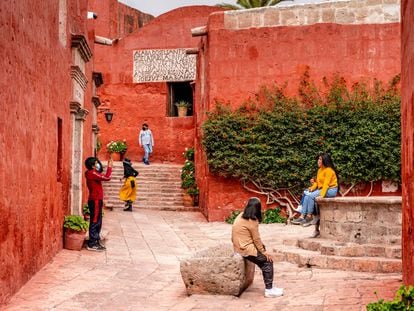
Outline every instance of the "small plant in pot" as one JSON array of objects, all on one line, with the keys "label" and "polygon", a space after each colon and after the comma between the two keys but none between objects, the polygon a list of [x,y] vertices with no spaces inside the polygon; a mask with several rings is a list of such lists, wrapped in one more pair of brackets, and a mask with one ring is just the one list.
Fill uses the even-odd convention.
[{"label": "small plant in pot", "polygon": [[86,235],[86,233],[89,228],[89,222],[85,221],[83,217],[79,215],[69,215],[65,216],[63,225],[65,229],[64,236],[64,247],[67,249],[81,251]]},{"label": "small plant in pot", "polygon": [[89,221],[90,217],[90,212],[89,207],[87,203],[84,203],[82,209],[83,216],[85,221]]},{"label": "small plant in pot", "polygon": [[183,194],[183,200],[184,206],[198,206],[199,189],[197,185],[195,175],[194,152],[194,148],[186,148],[183,154],[186,160],[181,170],[181,187],[185,190]]},{"label": "small plant in pot", "polygon": [[187,111],[190,106],[190,103],[183,100],[176,102],[175,105],[177,108],[179,118],[180,117],[185,116],[187,115]]}]

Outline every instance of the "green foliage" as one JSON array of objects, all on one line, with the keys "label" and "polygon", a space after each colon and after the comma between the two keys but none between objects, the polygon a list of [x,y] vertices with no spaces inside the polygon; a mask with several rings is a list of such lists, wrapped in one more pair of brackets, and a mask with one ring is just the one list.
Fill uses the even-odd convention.
[{"label": "green foliage", "polygon": [[99,152],[100,151],[102,147],[102,143],[100,139],[99,134],[96,138],[96,147],[95,145],[96,149],[96,152]]},{"label": "green foliage", "polygon": [[199,189],[198,189],[195,177],[194,151],[194,148],[186,148],[185,152],[183,154],[185,158],[186,159],[181,171],[181,182],[182,180],[181,187],[184,189],[186,189],[186,191],[190,196],[194,197],[194,196],[199,194]]},{"label": "green foliage", "polygon": [[124,139],[123,141],[119,140],[115,141],[111,141],[111,142],[107,144],[107,149],[109,153],[116,152],[122,153],[126,152],[127,148],[126,140]]},{"label": "green foliage", "polygon": [[237,5],[230,4],[226,3],[217,4],[217,6],[228,9],[238,10],[239,9],[245,9],[263,7],[269,6],[273,6],[281,2],[287,0],[237,0]]},{"label": "green foliage", "polygon": [[236,210],[232,211],[232,212],[229,217],[227,217],[225,221],[230,224],[233,224],[236,218],[241,212],[240,210]]},{"label": "green foliage", "polygon": [[89,223],[84,220],[82,216],[76,215],[69,215],[64,217],[64,227],[76,231],[87,231],[89,227]]},{"label": "green foliage", "polygon": [[367,306],[367,311],[399,311],[399,310],[403,311],[407,310],[408,311],[414,311],[414,286],[407,286],[402,285],[396,293],[394,300],[386,302],[382,299],[376,302],[370,303]]},{"label": "green foliage", "polygon": [[186,101],[182,100],[183,101],[179,101],[175,103],[175,106],[178,107],[188,107],[186,108],[190,107],[190,103]]},{"label": "green foliage", "polygon": [[269,209],[264,212],[262,223],[266,224],[273,223],[286,223],[287,219],[281,215],[280,214],[281,210],[280,208],[277,208],[273,209]]},{"label": "green foliage", "polygon": [[[269,209],[264,212],[263,215],[262,223],[266,224],[275,223],[284,223],[286,222],[286,218],[280,215],[280,208],[277,208],[273,209]],[[242,211],[236,210],[235,209],[225,221],[230,224],[233,224],[235,219],[241,212]]]},{"label": "green foliage", "polygon": [[83,214],[84,215],[90,215],[90,212],[89,207],[87,203],[84,203],[82,208]]},{"label": "green foliage", "polygon": [[363,83],[355,83],[349,91],[344,79],[336,77],[325,92],[317,90],[306,73],[299,88],[300,98],[290,98],[284,95],[284,89],[277,86],[270,88],[262,88],[256,99],[246,103],[235,111],[218,103],[215,111],[211,112],[208,119],[203,126],[203,143],[210,171],[221,176],[256,182],[262,186],[277,189],[289,188],[302,189],[317,172],[316,157],[321,152],[330,152],[340,174],[341,182],[346,183],[366,182],[384,180],[400,181],[400,131],[400,98],[397,86],[400,77],[393,79],[387,88],[376,80],[372,91]]}]

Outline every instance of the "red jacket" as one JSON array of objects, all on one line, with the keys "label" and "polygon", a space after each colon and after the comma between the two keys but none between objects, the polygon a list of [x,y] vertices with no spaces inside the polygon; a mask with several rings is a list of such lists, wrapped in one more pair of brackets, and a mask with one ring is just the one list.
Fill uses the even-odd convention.
[{"label": "red jacket", "polygon": [[103,200],[103,192],[102,181],[109,181],[111,178],[112,167],[108,167],[105,175],[98,172],[94,169],[89,170],[85,172],[85,174],[88,190],[89,188],[89,195],[88,200]]}]

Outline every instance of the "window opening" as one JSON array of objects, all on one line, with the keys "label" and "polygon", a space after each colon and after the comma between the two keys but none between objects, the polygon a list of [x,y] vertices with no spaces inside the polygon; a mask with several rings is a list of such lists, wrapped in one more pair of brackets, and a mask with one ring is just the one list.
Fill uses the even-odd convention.
[{"label": "window opening", "polygon": [[178,109],[175,104],[181,101],[185,101],[189,104],[187,110],[187,116],[193,116],[193,89],[189,81],[187,82],[172,82],[168,83],[168,89],[169,93],[168,100],[169,98],[168,107],[168,116],[173,117],[178,117]]}]

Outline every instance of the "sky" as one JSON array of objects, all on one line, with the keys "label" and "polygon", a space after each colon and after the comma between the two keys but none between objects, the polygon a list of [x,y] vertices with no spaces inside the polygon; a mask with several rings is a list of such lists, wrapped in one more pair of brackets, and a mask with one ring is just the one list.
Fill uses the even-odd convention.
[{"label": "sky", "polygon": [[157,16],[176,8],[184,6],[199,5],[214,5],[222,3],[236,4],[236,0],[176,0],[119,0],[119,2],[123,3],[129,6],[137,9],[143,12],[148,13],[154,16]]},{"label": "sky", "polygon": [[[179,7],[185,6],[198,5],[214,5],[223,3],[232,4],[236,4],[237,0],[117,0],[120,2],[137,9],[145,13],[148,13],[154,16],[158,16],[164,13]],[[343,0],[286,0],[279,3],[278,6],[287,6],[301,4],[314,3],[334,1],[345,1]]]}]

